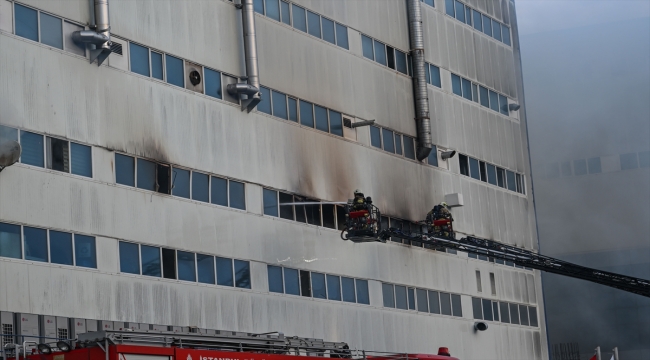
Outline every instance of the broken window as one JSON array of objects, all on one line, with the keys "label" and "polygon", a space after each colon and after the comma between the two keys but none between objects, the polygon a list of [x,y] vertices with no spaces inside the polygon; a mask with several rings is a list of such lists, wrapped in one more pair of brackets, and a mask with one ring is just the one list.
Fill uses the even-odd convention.
[{"label": "broken window", "polygon": [[279,213],[281,218],[290,220],[294,220],[294,205],[281,205],[287,203],[293,203],[293,197],[292,195],[280,192],[279,195],[279,202],[280,204],[279,209]]},{"label": "broken window", "polygon": [[485,162],[481,161],[479,161],[479,168],[480,176],[480,180],[484,182],[487,182],[487,177],[486,166]]},{"label": "broken window", "polygon": [[301,295],[305,297],[311,297],[311,281],[310,272],[301,270],[300,273],[300,281]]},{"label": "broken window", "polygon": [[169,279],[176,279],[176,252],[172,249],[162,248],[162,253],[163,273],[163,277]]},{"label": "broken window", "polygon": [[215,257],[216,263],[217,281],[217,285],[230,286],[234,286],[233,277],[233,263],[232,259],[217,257]]},{"label": "broken window", "polygon": [[284,279],[285,293],[293,295],[300,295],[300,288],[299,271],[295,269],[284,268]]},{"label": "broken window", "polygon": [[211,284],[215,284],[215,275],[214,256],[199,254],[197,254],[197,264],[198,282],[201,283]]},{"label": "broken window", "polygon": [[250,265],[248,261],[234,260],[235,278],[235,286],[240,288],[244,288],[251,289],[250,272]]},{"label": "broken window", "polygon": [[173,175],[172,194],[179,197],[190,198],[190,171],[188,170],[178,168],[174,167],[173,170]]},{"label": "broken window", "polygon": [[63,140],[54,138],[47,137],[46,141],[47,147],[47,168],[53,170],[65,172],[69,172],[69,145],[68,141]]},{"label": "broken window", "polygon": [[335,215],[334,212],[335,206],[331,204],[324,204],[322,205],[323,217],[323,226],[326,227],[333,229],[336,229],[335,219]]}]

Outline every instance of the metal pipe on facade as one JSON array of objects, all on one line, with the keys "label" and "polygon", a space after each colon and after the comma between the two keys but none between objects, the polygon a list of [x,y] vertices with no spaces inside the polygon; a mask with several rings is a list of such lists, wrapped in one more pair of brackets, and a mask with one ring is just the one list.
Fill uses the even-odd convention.
[{"label": "metal pipe on facade", "polygon": [[111,54],[110,45],[110,25],[108,7],[108,0],[89,0],[89,28],[92,30],[85,30],[77,31],[72,34],[72,38],[74,42],[80,45],[87,45],[90,53],[90,63],[97,61],[99,66]]},{"label": "metal pipe on facade", "polygon": [[413,87],[415,107],[415,117],[417,128],[417,133],[418,143],[416,155],[418,160],[422,160],[428,157],[433,147],[432,142],[428,95],[425,66],[423,32],[420,0],[407,0],[407,9],[409,28],[409,33],[413,71]]},{"label": "metal pipe on facade", "polygon": [[[244,44],[244,51],[246,71],[248,87],[246,94],[248,95],[246,100],[242,101],[242,110],[247,110],[249,113],[261,100],[258,63],[255,24],[255,16],[253,0],[241,0],[243,36]],[[253,94],[250,87],[256,90]]]}]

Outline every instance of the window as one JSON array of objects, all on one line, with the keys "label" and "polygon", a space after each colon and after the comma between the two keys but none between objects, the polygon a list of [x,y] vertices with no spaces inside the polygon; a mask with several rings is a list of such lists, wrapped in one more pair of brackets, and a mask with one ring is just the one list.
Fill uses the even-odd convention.
[{"label": "window", "polygon": [[188,170],[177,168],[173,168],[173,176],[172,195],[190,199],[190,171]]},{"label": "window", "polygon": [[139,251],[137,244],[119,241],[119,246],[120,270],[123,273],[140,274]]},{"label": "window", "polygon": [[33,133],[24,131],[21,131],[21,137],[20,142],[22,150],[21,155],[21,162],[25,164],[30,165],[41,167],[44,167],[43,140],[43,136],[38,134]]},{"label": "window", "polygon": [[478,86],[476,84],[472,84],[472,100],[477,103],[479,102],[478,90]]},{"label": "window", "polygon": [[417,311],[424,312],[428,312],[428,306],[427,291],[422,289],[416,289],[415,294],[416,292],[417,304]]},{"label": "window", "polygon": [[[50,231],[50,261],[56,264],[73,265],[73,257],[72,234],[63,232],[54,231]],[[87,252],[90,254],[90,251]]]},{"label": "window", "polygon": [[519,174],[516,174],[517,192],[523,194],[525,193],[523,183],[523,176]]},{"label": "window", "polygon": [[465,9],[464,5],[460,2],[459,1],[455,1],[455,15],[456,19],[462,22],[465,22]]},{"label": "window", "polygon": [[[43,229],[28,227],[24,226],[23,229],[23,238],[24,244],[25,260],[48,262],[47,230]],[[72,265],[72,260],[71,262],[67,265]],[[72,255],[70,250],[70,259]],[[70,248],[71,246],[71,240],[70,242]]]},{"label": "window", "polygon": [[385,66],[387,66],[386,47],[383,43],[380,42],[375,40],[374,43],[374,53],[375,61]]},{"label": "window", "polygon": [[493,321],[492,308],[492,303],[490,300],[486,299],[482,299],[483,314],[483,318],[484,320]]},{"label": "window", "polygon": [[200,283],[215,284],[215,276],[214,257],[209,255],[196,254],[198,281]]},{"label": "window", "polygon": [[573,161],[575,174],[576,175],[583,175],[587,174],[587,164],[585,159],[582,159]]},{"label": "window", "polygon": [[323,17],[322,20],[322,30],[323,40],[324,40],[330,43],[335,44],[336,43],[335,30],[334,22],[333,21]]},{"label": "window", "polygon": [[367,280],[357,279],[355,279],[356,288],[357,302],[357,303],[369,305],[370,304],[369,297],[368,283]]},{"label": "window", "polygon": [[167,54],[165,55],[166,75],[166,79],[168,83],[181,87],[184,87],[184,75],[183,60]]},{"label": "window", "polygon": [[380,128],[375,126],[370,126],[371,144],[371,146],[379,148],[381,148],[381,139]]},{"label": "window", "polygon": [[439,88],[441,88],[441,84],[440,71],[439,67],[430,64],[429,68],[431,79],[431,84]]},{"label": "window", "polygon": [[292,295],[300,295],[300,288],[299,271],[294,269],[284,268],[284,279],[285,293]]},{"label": "window", "polygon": [[90,146],[83,145],[72,142],[70,143],[71,157],[71,173],[77,175],[88,177],[92,177],[92,155]]},{"label": "window", "polygon": [[415,141],[413,137],[404,136],[404,153],[405,157],[410,159],[415,160],[415,144],[414,146]]},{"label": "window", "polygon": [[383,149],[388,152],[393,153],[395,153],[394,134],[393,132],[387,129],[382,129],[383,141]]},{"label": "window", "polygon": [[137,187],[141,189],[156,191],[156,164],[150,161],[139,158],[137,160]]},{"label": "window", "polygon": [[475,271],[476,279],[477,292],[482,292],[482,286],[481,279],[481,275],[479,270],[477,270]]},{"label": "window", "polygon": [[177,279],[176,268],[176,251],[173,249],[163,248],[161,249],[162,255],[162,259],[163,277],[169,279]]},{"label": "window", "polygon": [[468,157],[462,154],[459,154],[459,160],[460,172],[462,175],[469,176],[469,164]]},{"label": "window", "polygon": [[47,168],[53,170],[65,172],[69,172],[69,145],[67,141],[59,139],[47,137],[46,139],[47,145]]},{"label": "window", "polygon": [[[308,224],[320,226],[322,225],[321,221],[320,206],[319,204],[312,204],[310,205],[304,205],[304,209],[306,216],[306,220]],[[314,202],[316,200],[305,200],[310,202]]]},{"label": "window", "polygon": [[301,295],[305,297],[311,297],[311,281],[310,272],[301,270],[299,273],[300,279],[300,281]]},{"label": "window", "polygon": [[486,35],[491,36],[492,36],[492,29],[491,20],[488,16],[484,15],[482,15],[483,23],[483,30]]},{"label": "window", "polygon": [[470,172],[470,176],[476,180],[480,180],[479,160],[470,157],[469,160]]},{"label": "window", "polygon": [[225,179],[217,177],[212,177],[211,182],[211,203],[214,204],[224,206],[228,206],[228,181]]},{"label": "window", "polygon": [[480,180],[484,182],[487,182],[486,165],[486,163],[482,161],[479,161]]},{"label": "window", "polygon": [[497,93],[490,90],[489,93],[490,109],[491,109],[498,112],[499,110],[499,104],[498,95]]},{"label": "window", "polygon": [[454,8],[454,0],[445,0],[445,2],[446,14],[452,17],[456,16],[455,15]]},{"label": "window", "polygon": [[503,41],[505,44],[510,46],[511,44],[510,34],[510,30],[508,26],[502,25],[502,31]]},{"label": "window", "polygon": [[291,25],[290,12],[290,4],[284,1],[280,1],[281,14],[281,18],[282,22],[288,25]]},{"label": "window", "polygon": [[464,78],[461,78],[462,86],[462,95],[465,99],[472,100],[472,88],[471,90],[472,85],[470,81]]},{"label": "window", "polygon": [[97,268],[96,252],[96,248],[95,237],[75,234],[74,236],[75,248],[75,265],[81,267],[93,268]]},{"label": "window", "polygon": [[242,210],[246,210],[245,201],[245,192],[244,183],[239,182],[235,181],[229,181],[229,201],[230,207]]},{"label": "window", "polygon": [[339,276],[331,275],[327,274],[329,275],[326,275],[327,287],[327,291],[328,299],[332,300],[336,300],[340,301],[341,299],[340,277]]},{"label": "window", "polygon": [[157,52],[152,51],[150,52],[151,60],[151,76],[157,79],[162,80],[163,80],[163,56],[161,53],[157,53]]},{"label": "window", "polygon": [[284,293],[284,289],[282,273],[282,267],[269,265],[267,267],[269,290],[271,292],[280,293]]},{"label": "window", "polygon": [[313,128],[314,127],[313,106],[311,103],[300,100],[300,123],[305,126],[306,126]]},{"label": "window", "polygon": [[218,72],[204,67],[204,76],[205,94],[218,99],[222,99],[222,93],[221,74]]},{"label": "window", "polygon": [[329,128],[327,114],[327,109],[323,107],[316,105],[314,105],[315,120],[316,124],[316,129],[326,132],[329,132]]},{"label": "window", "polygon": [[160,248],[146,245],[140,245],[140,254],[142,266],[142,275],[157,277],[162,277],[161,266],[161,261]]},{"label": "window", "polygon": [[348,34],[348,29],[347,27],[340,24],[336,23],[336,37],[337,45],[345,49],[349,49]]},{"label": "window", "polygon": [[406,54],[403,52],[399,50],[395,50],[395,58],[396,70],[406,75],[408,71],[407,67]]},{"label": "window", "polygon": [[135,186],[135,159],[132,157],[116,153],[115,155],[116,183],[129,186]]},{"label": "window", "polygon": [[503,96],[504,95],[499,94],[499,105],[500,103],[499,109],[500,113],[504,115],[508,116],[509,114],[508,104],[507,97]]},{"label": "window", "polygon": [[500,302],[499,305],[500,308],[501,322],[505,323],[509,323],[510,322],[509,309],[508,303]]},{"label": "window", "polygon": [[451,294],[447,293],[440,292],[440,301],[441,313],[444,315],[452,315],[451,300],[450,295]]},{"label": "window", "polygon": [[341,113],[335,111],[329,110],[328,109],[329,115],[330,129],[330,133],[334,134],[335,135],[343,136],[343,122]]},{"label": "window", "polygon": [[317,14],[310,11],[307,11],[307,17],[308,33],[311,35],[316,37],[321,38],[321,31],[320,16]]},{"label": "window", "polygon": [[428,302],[429,312],[431,313],[440,314],[440,305],[439,294],[437,291],[433,291],[429,290],[428,292],[428,296],[429,304]]},{"label": "window", "polygon": [[[355,303],[356,301],[355,290],[354,279],[346,277],[341,277],[342,299],[345,302]],[[329,282],[328,284],[328,290],[330,287]]]},{"label": "window", "polygon": [[459,96],[462,96],[461,83],[461,79],[458,75],[452,74],[451,73],[452,85],[452,89],[453,93]]},{"label": "window", "polygon": [[180,251],[180,249],[177,253],[178,275],[178,280],[190,281],[194,282],[196,279],[195,254],[190,252]]},{"label": "window", "polygon": [[534,307],[528,307],[529,313],[530,326],[536,327],[539,326],[538,321],[536,308]]},{"label": "window", "polygon": [[518,305],[516,304],[509,304],[510,312],[510,323],[515,324],[520,324],[519,317],[519,312]]},{"label": "window", "polygon": [[131,71],[144,76],[150,76],[149,61],[149,49],[145,47],[138,45],[134,43],[129,43],[129,51],[130,63]]},{"label": "window", "polygon": [[589,174],[600,173],[601,171],[601,161],[600,157],[596,157],[588,159],[588,164]]},{"label": "window", "polygon": [[15,225],[3,223],[0,222],[0,257],[16,258],[18,259],[22,258],[21,239],[21,229],[19,225]]},{"label": "window", "polygon": [[639,167],[642,168],[646,168],[650,167],[650,151],[646,151],[642,152],[639,152],[638,155]]},{"label": "window", "polygon": [[482,303],[480,298],[478,298],[472,297],[472,301],[473,317],[475,319],[482,320],[483,318],[482,307]]},{"label": "window", "polygon": [[491,288],[491,293],[492,295],[496,295],[496,290],[495,275],[494,273],[490,273],[489,276]]},{"label": "window", "polygon": [[395,134],[395,153],[399,155],[402,155],[402,136],[398,134]]},{"label": "window", "polygon": [[273,115],[280,118],[284,119],[288,119],[287,106],[287,98],[285,94],[276,91],[272,91],[272,95]]},{"label": "window", "polygon": [[192,187],[191,185],[192,193],[192,199],[204,202],[209,202],[209,176],[206,174],[196,172],[192,172]]},{"label": "window", "polygon": [[436,166],[437,168],[438,164],[437,149],[435,145],[434,146],[433,144],[432,149],[428,156],[427,161],[429,165]]},{"label": "window", "polygon": [[293,27],[304,32],[307,32],[307,28],[306,15],[305,9],[295,5],[296,4],[292,4],[293,22]]},{"label": "window", "polygon": [[327,299],[327,293],[326,289],[325,276],[324,274],[312,272],[311,274],[312,284],[312,293],[314,298]]},{"label": "window", "polygon": [[493,315],[494,321],[499,321],[499,306],[498,302],[494,301],[492,303]]},{"label": "window", "polygon": [[382,283],[382,287],[383,301],[384,307],[395,308],[395,304],[394,287],[392,284]]},{"label": "window", "polygon": [[621,154],[620,156],[620,160],[621,170],[625,170],[634,169],[638,168],[637,155],[636,153],[629,153],[625,154]]},{"label": "window", "polygon": [[61,19],[41,12],[40,15],[40,38],[42,43],[59,49],[63,49],[62,21]]},{"label": "window", "polygon": [[18,131],[19,130],[1,125],[0,126],[0,140],[9,140],[18,141]]},{"label": "window", "polygon": [[492,20],[493,32],[493,37],[498,40],[500,41],[502,40],[501,33],[501,27],[499,22]]},{"label": "window", "polygon": [[278,0],[265,0],[265,6],[266,16],[267,16],[277,21],[280,21],[280,9]]},{"label": "window", "polygon": [[277,191],[272,190],[268,189],[263,189],[263,203],[264,211],[263,209],[265,215],[273,216],[278,217],[278,195]]},{"label": "window", "polygon": [[409,288],[407,289],[408,301],[408,309],[411,310],[415,310],[415,289],[413,288]]},{"label": "window", "polygon": [[254,0],[254,4],[253,2],[254,7],[254,11],[264,15],[264,0]]},{"label": "window", "polygon": [[516,191],[517,189],[516,190],[515,174],[511,171],[506,171],[507,179],[507,189],[512,191]]},{"label": "window", "polygon": [[297,101],[296,99],[289,97],[288,100],[288,114],[289,118],[288,119],[295,122],[298,122],[298,118]]},{"label": "window", "polygon": [[482,32],[482,22],[481,13],[475,10],[472,10],[473,20],[473,25],[475,29]]},{"label": "window", "polygon": [[394,285],[395,297],[395,302],[396,308],[405,310],[408,309],[407,304],[407,294],[406,287],[398,285]]},{"label": "window", "polygon": [[361,36],[362,38],[362,50],[363,56],[369,59],[374,60],[373,40],[369,37],[362,34]]},{"label": "window", "polygon": [[523,305],[519,305],[520,323],[521,325],[525,325],[528,326],[529,324],[528,310],[527,306]]},{"label": "window", "polygon": [[435,6],[434,4],[434,0],[423,0],[424,3],[428,5],[433,7]]},{"label": "window", "polygon": [[322,204],[322,208],[323,216],[322,214],[323,222],[323,226],[328,228],[335,229],[336,229],[335,218],[335,206],[331,204]]},{"label": "window", "polygon": [[230,286],[230,287],[234,286],[233,277],[233,260],[231,259],[223,258],[219,257],[215,257],[216,263],[217,285]]},{"label": "window", "polygon": [[269,89],[265,87],[260,87],[260,89],[261,101],[258,103],[257,108],[258,111],[268,114],[272,114],[270,89]]},{"label": "window", "polygon": [[489,107],[490,105],[490,103],[489,92],[487,88],[480,86],[479,85],[480,104],[485,107]]},{"label": "window", "polygon": [[14,4],[15,20],[15,31],[16,35],[29,39],[29,40],[38,41],[38,24],[37,11],[35,10],[18,4]]},{"label": "window", "polygon": [[[279,216],[284,219],[294,220],[294,205],[279,205]],[[288,203],[293,203],[293,197],[292,195],[280,192],[279,195],[279,204]]]},{"label": "window", "polygon": [[235,276],[235,286],[239,288],[244,288],[251,289],[250,276],[250,266],[249,262],[245,261],[238,260],[234,260]]},{"label": "window", "polygon": [[560,164],[561,172],[562,176],[570,176],[572,175],[571,162],[569,161],[565,162],[563,162]]}]

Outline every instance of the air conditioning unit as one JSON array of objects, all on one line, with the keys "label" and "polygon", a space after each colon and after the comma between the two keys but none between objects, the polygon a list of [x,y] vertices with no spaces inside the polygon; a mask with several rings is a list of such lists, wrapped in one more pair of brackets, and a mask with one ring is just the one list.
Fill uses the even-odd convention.
[{"label": "air conditioning unit", "polygon": [[70,329],[69,319],[65,317],[56,317],[56,330],[57,332],[56,337],[60,339],[69,339],[71,338]]},{"label": "air conditioning unit", "polygon": [[[20,313],[16,313],[16,326],[17,324],[16,334],[22,335],[21,336],[18,342],[23,343],[24,341],[39,342],[39,319],[38,315],[34,314]],[[27,351],[29,352],[36,346],[32,344],[27,346]]]},{"label": "air conditioning unit", "polygon": [[97,328],[98,331],[113,330],[114,330],[114,322],[110,321],[106,321],[100,320],[102,321],[98,321]]},{"label": "air conditioning unit", "polygon": [[56,317],[47,315],[39,315],[40,332],[40,336],[46,338],[50,339],[42,339],[41,342],[44,343],[54,342],[54,339],[57,338]]},{"label": "air conditioning unit", "polygon": [[87,332],[86,321],[85,319],[74,318],[70,318],[70,338],[76,338],[78,334],[82,334]]},{"label": "air conditioning unit", "polygon": [[15,342],[15,338],[12,336],[7,336],[5,335],[15,334],[16,329],[14,323],[14,314],[10,312],[0,312],[0,346],[4,349],[5,344],[10,344]]},{"label": "air conditioning unit", "polygon": [[91,320],[90,319],[86,320],[86,332],[95,332],[99,330],[99,321],[95,320]]}]

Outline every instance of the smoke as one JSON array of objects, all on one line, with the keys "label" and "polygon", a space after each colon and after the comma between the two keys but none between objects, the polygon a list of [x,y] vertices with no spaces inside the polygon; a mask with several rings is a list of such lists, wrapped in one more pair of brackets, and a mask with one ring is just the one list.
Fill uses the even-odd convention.
[{"label": "smoke", "polygon": [[[650,3],[631,1],[518,1],[518,21],[526,35],[521,36],[522,57],[533,176],[541,253],[586,266],[650,279],[650,168],[641,166],[650,146]],[[579,342],[581,358],[588,359],[597,345],[606,352],[618,345],[622,359],[650,358],[650,299],[579,280],[552,275],[543,275],[549,344]],[[587,173],[582,175],[581,164],[587,164]]]}]

